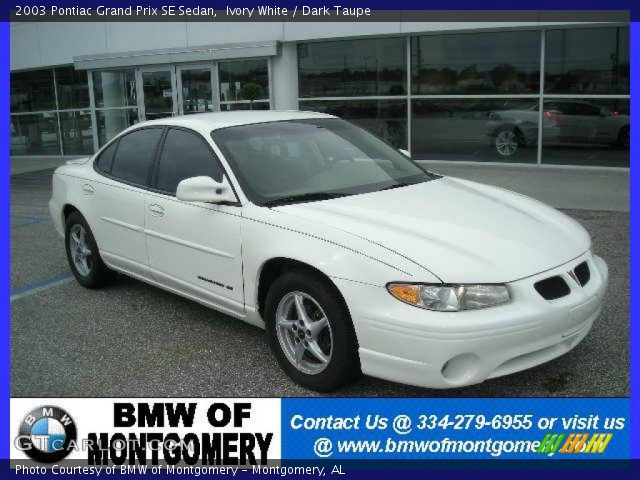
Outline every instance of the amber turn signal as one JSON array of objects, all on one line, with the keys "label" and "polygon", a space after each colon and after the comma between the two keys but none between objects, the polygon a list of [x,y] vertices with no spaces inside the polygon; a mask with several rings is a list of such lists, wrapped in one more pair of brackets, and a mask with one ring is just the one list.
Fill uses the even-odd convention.
[{"label": "amber turn signal", "polygon": [[396,298],[404,302],[415,305],[418,305],[420,301],[420,285],[398,284],[390,284],[387,288],[390,293]]}]

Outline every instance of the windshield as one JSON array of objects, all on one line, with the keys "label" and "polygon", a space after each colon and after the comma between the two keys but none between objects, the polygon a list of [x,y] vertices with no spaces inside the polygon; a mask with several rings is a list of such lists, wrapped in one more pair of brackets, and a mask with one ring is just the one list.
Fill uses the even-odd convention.
[{"label": "windshield", "polygon": [[340,119],[327,118],[269,122],[232,127],[216,130],[211,133],[213,139],[222,151],[246,194],[252,202],[262,205],[323,199],[382,190],[430,180],[437,177],[427,172],[395,149],[362,129]]}]

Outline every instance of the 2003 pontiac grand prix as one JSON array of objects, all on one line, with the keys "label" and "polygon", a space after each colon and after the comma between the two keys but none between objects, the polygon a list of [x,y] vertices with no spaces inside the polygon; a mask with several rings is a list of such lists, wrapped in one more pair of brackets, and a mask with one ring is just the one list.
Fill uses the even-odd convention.
[{"label": "2003 pontiac grand prix", "polygon": [[601,309],[609,271],[604,261],[592,253],[589,234],[575,221],[540,202],[502,189],[430,173],[401,153],[362,129],[330,115],[307,112],[244,112],[201,114],[142,122],[122,132],[92,157],[71,161],[54,172],[50,212],[58,232],[64,236],[70,268],[80,284],[93,289],[104,284],[115,270],[186,297],[267,330],[271,346],[283,370],[300,385],[327,391],[349,382],[361,372],[377,377],[435,389],[462,386],[526,369],[562,355],[577,345],[587,334]]}]

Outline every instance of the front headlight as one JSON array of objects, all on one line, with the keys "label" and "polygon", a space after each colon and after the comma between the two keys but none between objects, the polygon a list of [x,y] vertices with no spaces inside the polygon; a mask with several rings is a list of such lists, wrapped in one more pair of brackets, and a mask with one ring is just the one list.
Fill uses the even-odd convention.
[{"label": "front headlight", "polygon": [[431,310],[448,312],[484,308],[499,305],[509,301],[510,297],[507,286],[498,284],[456,285],[391,283],[387,285],[387,289],[392,296],[404,302],[417,307]]}]

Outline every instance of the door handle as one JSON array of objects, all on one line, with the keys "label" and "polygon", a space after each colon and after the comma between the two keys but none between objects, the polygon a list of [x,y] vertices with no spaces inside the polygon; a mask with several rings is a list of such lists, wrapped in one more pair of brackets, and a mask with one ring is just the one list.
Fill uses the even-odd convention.
[{"label": "door handle", "polygon": [[82,187],[83,192],[88,195],[92,195],[94,192],[95,191],[93,186],[89,184],[84,184]]},{"label": "door handle", "polygon": [[149,204],[148,209],[152,215],[156,216],[161,217],[164,215],[164,208],[161,206],[157,204]]}]

